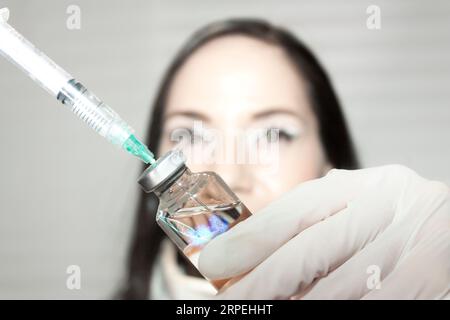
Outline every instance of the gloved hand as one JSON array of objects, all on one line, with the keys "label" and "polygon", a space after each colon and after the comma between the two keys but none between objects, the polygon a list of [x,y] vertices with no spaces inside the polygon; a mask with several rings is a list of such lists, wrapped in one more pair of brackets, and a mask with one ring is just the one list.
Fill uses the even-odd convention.
[{"label": "gloved hand", "polygon": [[[303,183],[280,199],[211,241],[204,249],[199,258],[199,270],[210,279],[222,279],[245,274],[216,297],[224,299],[280,299],[293,298],[316,299],[359,299],[363,298],[400,299],[434,299],[449,297],[450,287],[450,189],[442,183],[425,180],[410,169],[399,165],[391,165],[382,167],[358,170],[332,170],[323,178]],[[376,282],[378,274],[381,282]]]}]

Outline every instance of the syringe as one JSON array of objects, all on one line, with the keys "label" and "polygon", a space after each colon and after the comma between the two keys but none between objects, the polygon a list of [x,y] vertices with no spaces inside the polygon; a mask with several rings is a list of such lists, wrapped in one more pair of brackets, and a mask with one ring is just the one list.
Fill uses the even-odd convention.
[{"label": "syringe", "polygon": [[8,24],[9,11],[6,7],[0,10],[0,54],[18,67],[43,88],[69,108],[82,120],[98,133],[112,143],[124,149],[128,152],[138,157],[146,163],[154,164],[155,160],[153,155],[143,143],[135,137],[133,129],[125,122],[116,113],[73,77],[55,63]]}]

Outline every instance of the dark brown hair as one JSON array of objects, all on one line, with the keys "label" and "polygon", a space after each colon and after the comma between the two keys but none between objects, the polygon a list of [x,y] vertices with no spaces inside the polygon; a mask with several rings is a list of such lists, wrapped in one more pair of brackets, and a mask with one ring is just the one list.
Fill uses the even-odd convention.
[{"label": "dark brown hair", "polygon": [[[310,50],[288,31],[258,19],[230,19],[209,24],[195,33],[180,50],[166,72],[154,102],[150,126],[147,137],[146,142],[150,149],[158,154],[164,112],[166,107],[166,102],[170,87],[177,72],[186,60],[198,49],[207,42],[225,35],[244,35],[255,38],[270,44],[276,45],[283,49],[301,75],[309,85],[309,96],[314,113],[318,121],[320,138],[328,160],[335,168],[353,169],[358,167],[358,162],[340,105],[327,74]],[[155,215],[157,208],[157,200],[154,195],[141,192],[134,225],[127,265],[127,272],[124,285],[117,297],[124,299],[149,299],[149,290],[152,270],[164,235],[155,222]]]}]

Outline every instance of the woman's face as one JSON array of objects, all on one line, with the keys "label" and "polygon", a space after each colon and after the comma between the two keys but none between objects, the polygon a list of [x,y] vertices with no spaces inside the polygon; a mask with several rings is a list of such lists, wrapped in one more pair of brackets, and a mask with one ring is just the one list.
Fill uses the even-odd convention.
[{"label": "woman's face", "polygon": [[249,209],[255,212],[303,181],[320,177],[329,167],[318,135],[318,124],[307,95],[307,85],[281,48],[247,36],[234,35],[223,37],[210,41],[195,52],[178,71],[170,88],[165,113],[160,153],[165,153],[177,145],[181,133],[190,132],[191,138],[183,140],[183,147],[188,155],[188,165],[193,172],[213,171],[219,174]]}]

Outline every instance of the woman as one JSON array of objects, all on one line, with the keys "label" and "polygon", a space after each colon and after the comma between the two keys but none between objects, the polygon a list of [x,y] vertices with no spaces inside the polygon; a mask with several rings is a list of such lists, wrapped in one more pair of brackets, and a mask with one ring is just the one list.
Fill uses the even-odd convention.
[{"label": "woman", "polygon": [[[440,296],[447,294],[448,273],[449,215],[449,192],[446,186],[426,181],[409,170],[399,166],[351,171],[338,171],[329,169],[356,169],[358,164],[349,134],[337,99],[326,73],[309,50],[288,32],[258,20],[229,20],[209,25],[197,32],[181,50],[166,73],[155,102],[147,144],[159,156],[176,146],[179,131],[190,133],[188,147],[197,154],[205,148],[212,151],[199,161],[187,161],[192,171],[216,171],[255,215],[207,245],[200,258],[200,269],[211,279],[221,279],[251,273],[225,291],[226,298],[324,298],[404,297],[410,292],[415,297],[426,297],[430,290]],[[127,283],[119,296],[129,299],[161,298],[190,299],[213,297],[214,290],[165,238],[155,221],[156,199],[142,192],[129,257]],[[278,137],[273,167],[268,170],[267,163],[239,162],[239,143],[235,139],[244,132],[246,146],[271,144],[273,134]],[[379,294],[370,292],[365,272],[372,270],[386,276],[387,290]],[[223,161],[216,147],[223,144],[228,146],[225,153],[233,161]],[[211,148],[211,131],[220,133],[219,142]],[[409,284],[420,276],[416,292]],[[423,277],[424,270],[432,270],[430,277]]]},{"label": "woman", "polygon": [[[268,131],[277,129],[279,134],[279,170],[263,170],[257,165],[227,164],[220,165],[188,164],[193,171],[216,171],[251,211],[255,212],[301,182],[322,176],[330,167],[352,169],[357,167],[358,163],[339,103],[326,73],[311,52],[289,32],[259,20],[244,19],[223,21],[211,24],[196,32],[177,55],[166,73],[154,104],[147,144],[159,157],[175,145],[170,136],[176,129],[185,128],[191,130],[195,121],[202,120],[203,124],[224,133],[232,141],[232,131],[251,127]],[[128,264],[128,278],[121,297],[130,299],[161,298],[173,298],[165,287],[160,291],[154,281],[160,281],[159,286],[167,286],[164,282],[154,278],[155,271],[162,262],[158,259],[162,251],[161,243],[165,238],[155,221],[156,201],[151,195],[141,193]],[[181,272],[194,277],[199,275],[178,253],[177,261],[183,268]],[[181,298],[205,297],[194,289]]]}]

